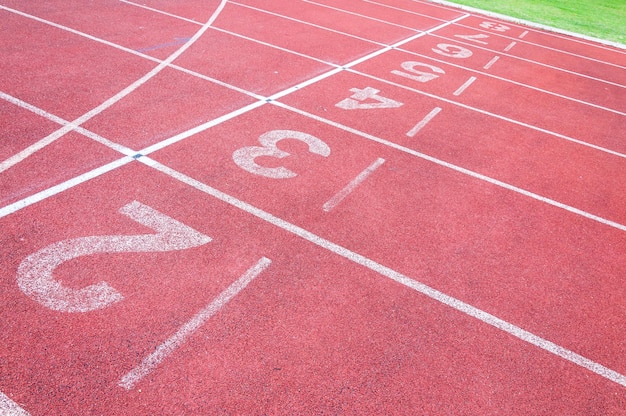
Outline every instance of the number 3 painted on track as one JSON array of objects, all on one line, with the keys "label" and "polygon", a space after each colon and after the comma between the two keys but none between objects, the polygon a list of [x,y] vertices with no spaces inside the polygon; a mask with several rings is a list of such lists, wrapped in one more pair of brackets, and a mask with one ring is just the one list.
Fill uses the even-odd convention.
[{"label": "number 3 painted on track", "polygon": [[269,168],[258,165],[255,161],[256,157],[264,156],[273,157],[281,159],[290,155],[289,153],[279,149],[276,144],[283,139],[293,139],[301,141],[309,145],[309,152],[320,155],[325,157],[329,156],[331,151],[328,145],[321,140],[311,135],[302,132],[287,130],[274,130],[263,134],[259,137],[259,141],[263,146],[256,146],[246,147],[236,150],[232,155],[234,162],[243,169],[251,173],[270,178],[279,179],[291,178],[297,176],[296,173],[284,167]]},{"label": "number 3 painted on track", "polygon": [[123,296],[106,282],[101,282],[79,289],[67,288],[53,278],[53,273],[56,268],[65,262],[79,257],[97,254],[128,252],[162,252],[186,249],[203,245],[211,241],[211,238],[137,201],[133,201],[121,208],[119,212],[137,222],[156,231],[157,234],[93,236],[64,240],[50,245],[25,258],[18,268],[17,279],[18,286],[27,295],[41,304],[55,311],[68,312],[85,312],[104,308],[123,299]]}]

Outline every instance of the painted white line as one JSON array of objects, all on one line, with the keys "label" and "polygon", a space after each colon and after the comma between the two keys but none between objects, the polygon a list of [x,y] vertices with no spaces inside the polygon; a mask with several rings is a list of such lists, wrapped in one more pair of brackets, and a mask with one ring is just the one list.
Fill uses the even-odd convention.
[{"label": "painted white line", "polygon": [[510,43],[504,50],[506,52],[510,51],[510,50],[518,43],[514,41]]},{"label": "painted white line", "polygon": [[[522,39],[530,32],[527,30],[525,31],[521,34],[519,35],[519,39]],[[537,46],[541,46],[543,45],[539,45]]]},{"label": "painted white line", "polygon": [[421,29],[406,26],[394,23],[380,19],[339,8],[334,7],[327,5],[315,2],[311,0],[300,0],[306,3],[333,10],[341,12],[347,14],[356,16],[362,18],[366,20],[370,20],[378,22],[392,26],[398,27],[412,31],[421,31]]},{"label": "painted white line", "polygon": [[[626,112],[621,111],[596,104],[550,91],[534,86],[505,78],[489,73],[466,67],[447,61],[435,58],[427,55],[421,54],[401,48],[397,48],[398,50],[411,55],[417,56],[447,65],[448,65],[471,72],[487,76],[491,78],[495,79],[544,93],[570,101],[596,108],[623,116],[626,116]],[[500,58],[498,55],[498,59],[492,59],[492,61],[496,61]]]},{"label": "painted white line", "polygon": [[348,69],[348,71],[391,85],[392,85],[435,99],[460,107],[473,111],[505,121],[553,136],[571,142],[622,158],[626,158],[626,154],[625,154],[580,140],[558,133],[519,121],[484,110],[455,101],[448,99],[397,83],[392,81],[352,69]]},{"label": "painted white line", "polygon": [[0,416],[29,416],[31,415],[27,412],[16,403],[12,400],[6,395],[0,391]]},{"label": "painted white line", "polygon": [[[519,56],[510,54],[504,54],[507,56],[519,60],[558,71],[575,75],[579,77],[590,79],[607,84],[616,86],[622,88],[626,88],[626,85],[604,79],[588,75],[563,68],[548,64],[537,61]],[[480,46],[475,44],[462,41],[445,36],[437,35],[431,35],[445,40],[450,40],[479,49],[489,52],[494,52],[494,50]]]},{"label": "painted white line", "polygon": [[452,94],[455,96],[460,96],[477,78],[473,76],[472,76]]},{"label": "painted white line", "polygon": [[[31,104],[25,102],[15,97],[0,91],[0,98],[22,108],[23,108],[62,126],[69,124],[70,122],[52,114]],[[75,131],[93,140],[128,156],[132,156],[136,154],[135,151],[122,145],[113,142],[82,127],[77,127]],[[24,150],[28,153],[30,147]],[[38,143],[36,143],[32,146],[38,146]]]},{"label": "painted white line", "polygon": [[379,158],[364,170],[355,178],[329,200],[322,207],[324,211],[329,212],[337,206],[351,193],[370,175],[384,163],[386,159]]},{"label": "painted white line", "polygon": [[187,130],[167,139],[152,145],[143,149],[138,152],[142,155],[147,155],[156,151],[164,148],[180,141],[184,139],[199,133],[233,118],[266,104],[265,100],[255,102],[224,115],[197,126],[191,129]]},{"label": "painted white line", "polygon": [[395,281],[432,299],[505,332],[521,340],[551,353],[600,376],[626,387],[626,376],[563,347],[512,324],[458,299],[439,291],[357,253],[323,238],[296,225],[288,222],[260,209],[148,158],[141,158],[142,162],[190,186],[261,219],[303,239]]},{"label": "painted white line", "polygon": [[387,8],[392,9],[406,13],[415,15],[443,22],[447,21],[446,20],[425,14],[397,7],[370,0],[362,0],[365,2],[377,5],[383,7]]},{"label": "painted white line", "polygon": [[192,36],[190,40],[182,45],[174,52],[150,71],[99,105],[41,140],[36,144],[9,158],[0,164],[0,173],[8,169],[31,155],[37,151],[48,145],[107,109],[140,87],[167,67],[198,40],[215,20],[223,9],[227,0],[221,0],[216,9],[205,24]]},{"label": "painted white line", "polygon": [[203,25],[203,23],[195,20],[190,19],[177,15],[173,14],[154,8],[127,0],[118,0],[123,3],[141,8],[167,16],[171,17],[191,23],[199,25]]},{"label": "painted white line", "polygon": [[87,181],[131,162],[135,159],[127,156],[115,161],[87,172],[62,183],[54,186],[11,204],[4,207],[0,208],[0,218],[16,212],[37,202],[41,201]]},{"label": "painted white line", "polygon": [[[597,47],[613,51],[614,50],[600,46],[605,45],[614,47],[622,50],[626,50],[626,45],[620,43],[597,38],[541,24],[496,13],[473,7],[462,5],[444,0],[430,0],[426,1],[416,0],[411,0],[415,2],[433,5],[439,4],[444,6],[438,6],[445,9],[457,11],[462,10],[497,19],[516,24],[520,28],[528,27],[550,32],[545,34]],[[595,43],[599,45],[596,45],[560,36],[555,35],[555,33],[564,35]]]},{"label": "painted white line", "polygon": [[427,115],[419,122],[408,132],[405,134],[409,137],[415,137],[420,130],[424,127],[442,110],[440,107],[436,107]]},{"label": "painted white line", "polygon": [[121,378],[118,385],[129,391],[140,381],[149,374],[165,359],[184,343],[187,339],[248,285],[254,279],[261,273],[268,268],[271,263],[270,259],[263,257],[237,280],[226,289],[206,307],[199,312],[173,335],[160,345],[137,366]]},{"label": "painted white line", "polygon": [[379,46],[385,46],[385,44],[358,36],[326,27],[291,17],[259,8],[248,5],[231,0],[228,0],[229,4],[231,4],[239,6],[271,15],[285,19],[297,22],[309,26],[314,27],[356,39],[367,42],[375,44]]},{"label": "painted white line", "polygon": [[[423,57],[463,69],[481,74],[510,83],[532,89],[568,100],[626,116],[626,113],[596,104],[577,99],[522,83],[470,68],[424,55],[402,49],[399,49],[404,52]],[[219,28],[213,27],[211,29],[225,33],[278,49],[326,64],[332,66],[337,65],[329,62],[294,51],[283,48]],[[207,80],[239,91],[258,99],[263,99],[263,98],[251,92],[239,89],[239,88],[188,70],[174,65],[169,65],[173,68]],[[166,15],[188,21],[187,19],[145,6],[126,0],[119,0],[125,3],[150,10],[159,13],[167,14]],[[495,62],[489,62],[484,69],[489,69]],[[497,57],[492,60],[496,61],[500,58]],[[380,4],[367,0],[363,0],[373,3]],[[458,25],[463,26],[462,24],[457,23]],[[148,57],[154,59],[158,62],[155,58]]]},{"label": "painted white line", "polygon": [[330,120],[280,102],[271,102],[273,104],[291,111],[340,129],[364,138],[436,164],[511,191],[550,205],[622,231],[626,231],[626,225],[621,224],[590,213],[518,187],[496,179],[453,164],[406,147]]},{"label": "painted white line", "polygon": [[499,60],[500,56],[496,56],[490,60],[483,68],[487,70],[489,69]]}]

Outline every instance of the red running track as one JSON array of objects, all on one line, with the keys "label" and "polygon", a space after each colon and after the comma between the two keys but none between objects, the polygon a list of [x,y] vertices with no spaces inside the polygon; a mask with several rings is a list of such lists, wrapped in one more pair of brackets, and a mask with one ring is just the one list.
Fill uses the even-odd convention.
[{"label": "red running track", "polygon": [[622,415],[626,406],[626,284],[626,146],[626,51],[421,1],[395,0],[210,1],[122,1],[26,3],[6,0],[1,3],[3,60],[0,78],[0,286],[2,315],[0,353],[0,415],[356,414],[555,414]]}]

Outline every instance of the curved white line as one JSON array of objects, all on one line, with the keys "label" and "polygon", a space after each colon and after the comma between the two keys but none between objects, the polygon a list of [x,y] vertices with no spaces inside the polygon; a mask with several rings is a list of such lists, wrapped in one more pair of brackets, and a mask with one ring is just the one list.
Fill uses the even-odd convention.
[{"label": "curved white line", "polygon": [[226,4],[227,0],[221,0],[218,6],[208,20],[189,40],[154,68],[143,76],[125,88],[90,111],[23,150],[0,163],[0,173],[19,163],[38,151],[77,128],[81,125],[110,107],[134,91],[156,75],[169,65],[190,47],[204,34],[217,18]]}]

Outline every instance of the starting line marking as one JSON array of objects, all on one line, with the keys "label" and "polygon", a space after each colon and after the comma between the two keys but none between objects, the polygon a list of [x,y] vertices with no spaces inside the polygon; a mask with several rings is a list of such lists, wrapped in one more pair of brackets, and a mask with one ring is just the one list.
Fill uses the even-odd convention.
[{"label": "starting line marking", "polygon": [[487,70],[491,68],[499,59],[500,57],[498,56],[496,56],[490,60],[483,68]]},{"label": "starting line marking", "polygon": [[139,159],[141,162],[175,179],[241,210],[314,244],[346,259],[391,279],[432,299],[505,332],[519,339],[542,349],[616,383],[626,387],[626,376],[521,328],[471,305],[417,281],[377,262],[323,238],[309,231],[260,209],[168,167],[148,157]]},{"label": "starting line marking", "polygon": [[170,355],[179,347],[196,331],[209,319],[220,310],[271,264],[271,260],[267,258],[263,257],[225,290],[207,306],[199,312],[173,335],[163,343],[156,348],[154,352],[149,355],[136,367],[122,377],[118,384],[121,387],[130,390],[140,381],[149,374],[165,359]]},{"label": "starting line marking", "polygon": [[30,414],[23,409],[6,395],[0,391],[0,416],[30,416]]},{"label": "starting line marking", "polygon": [[409,137],[413,137],[424,127],[442,110],[440,107],[436,107],[427,115],[419,122],[408,132],[405,134]]},{"label": "starting line marking", "polygon": [[473,76],[471,76],[467,81],[456,90],[453,94],[455,96],[460,96],[477,78]]},{"label": "starting line marking", "polygon": [[518,43],[514,41],[510,43],[504,50],[506,52],[510,51],[510,50]]},{"label": "starting line marking", "polygon": [[379,167],[385,162],[385,159],[379,158],[364,170],[354,179],[328,201],[323,205],[323,211],[329,212],[342,202],[348,195],[370,175]]}]

